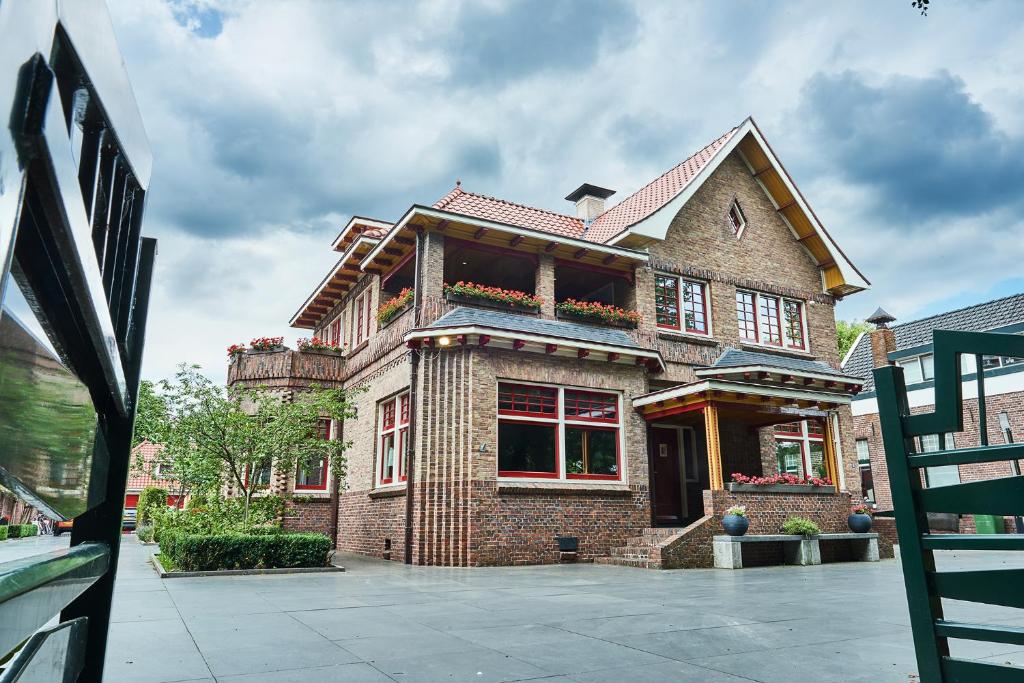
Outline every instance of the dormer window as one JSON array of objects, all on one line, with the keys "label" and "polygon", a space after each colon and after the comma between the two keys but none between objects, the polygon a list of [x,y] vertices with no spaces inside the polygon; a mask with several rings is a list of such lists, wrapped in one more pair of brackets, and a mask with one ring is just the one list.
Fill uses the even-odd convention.
[{"label": "dormer window", "polygon": [[729,223],[735,237],[739,238],[741,235],[745,227],[745,218],[742,210],[739,204],[738,200],[734,200],[731,205],[728,214]]}]

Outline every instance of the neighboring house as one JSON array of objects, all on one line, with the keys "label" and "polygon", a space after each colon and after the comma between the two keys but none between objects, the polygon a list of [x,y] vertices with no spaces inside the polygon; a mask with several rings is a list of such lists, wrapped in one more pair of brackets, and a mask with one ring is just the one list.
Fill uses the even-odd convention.
[{"label": "neighboring house", "polygon": [[[892,510],[892,505],[871,369],[891,362],[903,367],[909,406],[914,414],[934,411],[932,336],[933,330],[983,331],[1024,334],[1024,293],[1003,298],[913,321],[889,326],[894,319],[880,309],[869,319],[877,328],[861,335],[844,359],[843,371],[860,378],[864,388],[853,400],[854,434],[861,471],[862,493],[881,510]],[[985,356],[983,362],[987,432],[990,445],[1024,440],[1024,359]],[[964,355],[962,362],[963,431],[944,435],[946,448],[960,448],[980,445],[976,359]],[[1016,474],[1008,461],[931,468],[924,473],[925,486],[938,486]],[[930,435],[918,439],[916,446],[922,452],[940,450],[941,435]],[[974,531],[974,517],[966,517],[960,521],[961,530]],[[1005,526],[1010,531],[1012,520],[1006,519]]]},{"label": "neighboring house", "polygon": [[139,495],[144,488],[151,487],[165,488],[168,492],[168,506],[174,505],[183,506],[186,501],[178,496],[179,482],[173,478],[173,473],[167,470],[167,466],[159,462],[159,455],[165,446],[145,440],[133,449],[131,457],[131,468],[127,482],[125,504],[125,511],[136,511]]},{"label": "neighboring house", "polygon": [[[339,260],[290,321],[346,352],[307,351],[245,352],[230,363],[228,383],[291,391],[317,384],[367,389],[356,396],[359,418],[330,426],[330,436],[353,442],[337,508],[337,545],[344,550],[435,565],[495,565],[559,561],[556,536],[578,538],[578,557],[649,566],[711,566],[711,535],[718,532],[726,506],[748,504],[753,533],[775,533],[790,513],[812,517],[826,530],[845,531],[851,489],[861,491],[848,407],[862,380],[839,370],[834,302],[869,286],[820,223],[750,118],[614,206],[605,208],[612,191],[586,183],[565,198],[576,206],[572,216],[468,192],[459,185],[432,205],[413,204],[395,223],[354,217],[333,241]],[[832,479],[839,491],[796,493],[729,493],[730,474],[767,475],[780,471]],[[320,521],[329,519],[332,478],[322,463],[280,475],[277,488],[317,502]],[[455,285],[461,281],[525,293],[503,304]],[[380,307],[405,292],[412,299],[388,317]],[[569,299],[606,306],[590,317]]]}]

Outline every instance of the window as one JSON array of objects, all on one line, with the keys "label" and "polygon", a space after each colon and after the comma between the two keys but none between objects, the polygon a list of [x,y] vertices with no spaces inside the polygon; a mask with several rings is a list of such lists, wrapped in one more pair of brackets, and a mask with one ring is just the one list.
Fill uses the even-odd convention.
[{"label": "window", "polygon": [[272,467],[270,462],[259,464],[256,469],[255,479],[251,479],[251,468],[247,466],[245,473],[246,486],[250,486],[258,487],[269,486],[271,479]]},{"label": "window", "polygon": [[380,486],[406,481],[407,475],[408,453],[409,393],[389,399],[381,403],[379,409],[379,437],[378,441],[380,445],[378,479]]},{"label": "window", "polygon": [[620,398],[618,394],[580,389],[506,383],[500,383],[498,389],[498,476],[553,479],[596,479],[617,480],[621,478],[620,417]]},{"label": "window", "polygon": [[729,223],[734,235],[738,238],[740,237],[745,227],[745,217],[739,204],[738,200],[734,200],[731,205],[728,214]]},{"label": "window", "polygon": [[898,365],[904,369],[904,382],[908,385],[930,380],[934,378],[934,358],[931,353],[896,361]]},{"label": "window", "polygon": [[[930,488],[961,483],[958,465],[948,465],[946,466],[930,467],[925,470],[926,485]],[[955,448],[954,437],[952,433],[946,433],[945,438],[945,443],[940,443],[940,435],[936,434],[926,435],[919,437],[919,451],[923,453],[933,452],[941,450],[950,450]]]},{"label": "window", "polygon": [[342,343],[342,316],[339,315],[325,328],[323,341],[328,344],[341,347]]},{"label": "window", "polygon": [[739,335],[742,339],[754,343],[800,350],[807,350],[805,322],[803,311],[804,305],[802,301],[747,291],[736,290],[736,306]]},{"label": "window", "polygon": [[[706,284],[701,282],[686,280],[674,276],[656,275],[655,283],[656,324],[660,327],[705,335],[709,334],[709,318],[706,300]],[[679,318],[682,312],[682,326]]]},{"label": "window", "polygon": [[[326,490],[328,478],[328,460],[324,457],[317,455],[304,459],[298,463],[296,471],[295,490]],[[326,418],[318,420],[318,437],[323,440],[330,440],[332,437],[331,433],[332,421]]]},{"label": "window", "polygon": [[869,444],[867,439],[857,439],[856,444],[858,463],[860,469],[861,485],[861,494],[864,499],[872,503],[876,502],[873,483],[873,476],[871,466],[870,457]]},{"label": "window", "polygon": [[353,314],[354,320],[354,332],[353,347],[359,346],[369,335],[369,301],[367,292],[356,298],[354,305],[354,310]]},{"label": "window", "polygon": [[775,425],[774,431],[776,442],[776,453],[779,472],[804,477],[818,477],[823,479],[828,477],[824,454],[824,424],[814,419],[805,421]]},{"label": "window", "polygon": [[171,465],[164,463],[157,463],[155,466],[155,476],[164,478],[171,477],[174,475]]}]

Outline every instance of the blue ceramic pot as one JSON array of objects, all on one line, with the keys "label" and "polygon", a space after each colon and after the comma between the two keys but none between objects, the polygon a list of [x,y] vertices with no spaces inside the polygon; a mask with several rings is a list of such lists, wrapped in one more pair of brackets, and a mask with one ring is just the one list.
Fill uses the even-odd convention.
[{"label": "blue ceramic pot", "polygon": [[727,534],[731,536],[741,536],[746,533],[749,527],[749,519],[745,516],[728,514],[723,517],[723,527]]},{"label": "blue ceramic pot", "polygon": [[866,533],[870,531],[872,524],[872,520],[871,515],[860,513],[849,514],[848,521],[849,528],[856,533]]}]

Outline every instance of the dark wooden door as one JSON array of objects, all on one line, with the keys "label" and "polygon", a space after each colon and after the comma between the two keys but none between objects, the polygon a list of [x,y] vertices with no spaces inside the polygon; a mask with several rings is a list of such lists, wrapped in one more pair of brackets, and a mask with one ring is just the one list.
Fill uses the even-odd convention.
[{"label": "dark wooden door", "polygon": [[683,503],[681,462],[678,444],[678,431],[673,428],[652,427],[652,475],[655,503],[655,518],[657,523],[663,524],[682,523],[684,516]]}]

